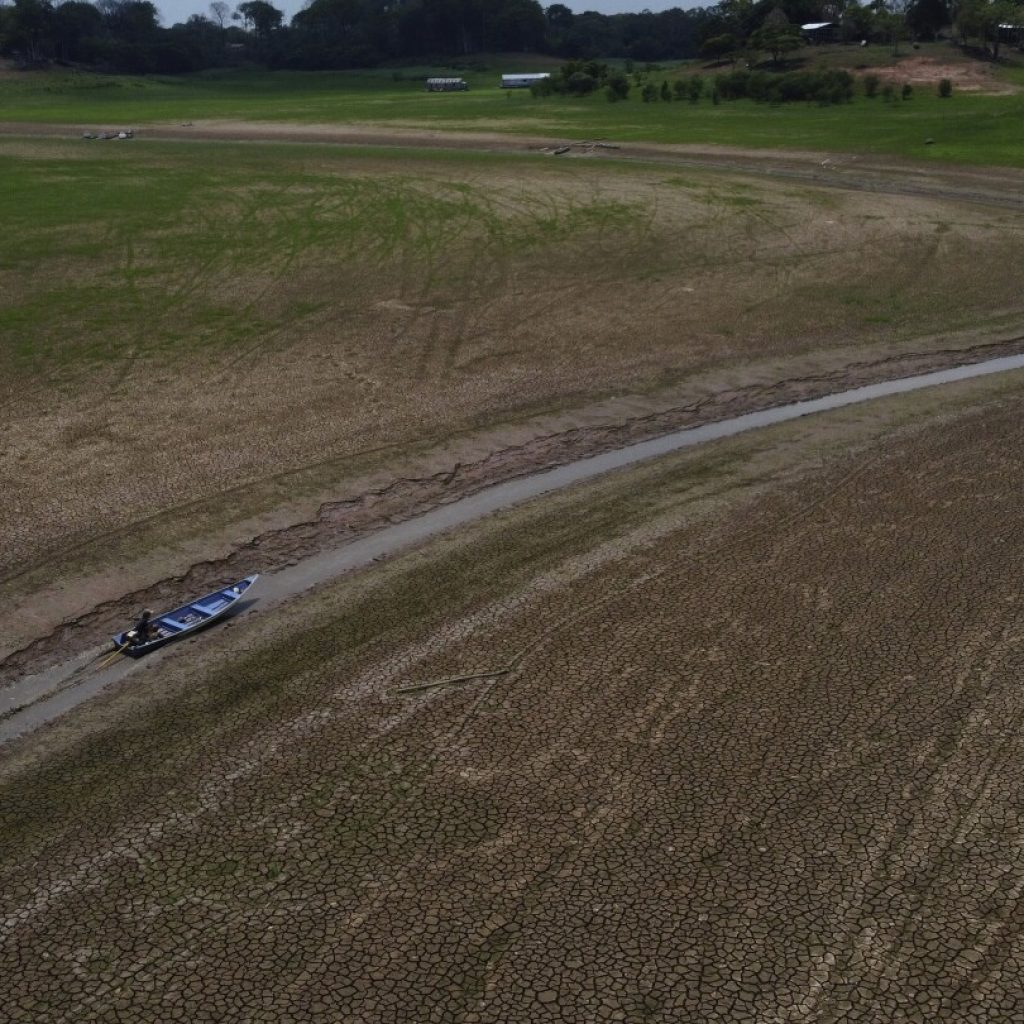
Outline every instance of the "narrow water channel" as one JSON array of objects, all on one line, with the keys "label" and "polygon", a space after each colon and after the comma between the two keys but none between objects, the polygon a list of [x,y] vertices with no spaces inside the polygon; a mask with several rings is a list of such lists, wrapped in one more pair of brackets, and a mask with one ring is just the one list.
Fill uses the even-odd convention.
[{"label": "narrow water channel", "polygon": [[[881,398],[1024,368],[1024,353],[865,386],[814,399],[788,404],[672,433],[501,484],[351,542],[335,550],[318,553],[292,566],[262,577],[250,606],[261,613],[318,585],[495,512],[596,477],[667,454],[772,425]],[[128,674],[154,667],[176,650],[173,645],[136,662],[126,658],[101,671],[88,672],[88,664],[110,645],[103,645],[71,661],[15,683],[0,694],[0,745],[55,719]],[[185,643],[202,642],[201,635]]]}]

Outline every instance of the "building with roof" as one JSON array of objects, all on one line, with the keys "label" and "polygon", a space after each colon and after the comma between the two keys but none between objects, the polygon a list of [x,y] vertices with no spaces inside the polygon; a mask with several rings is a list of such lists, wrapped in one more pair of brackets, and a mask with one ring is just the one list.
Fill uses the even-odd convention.
[{"label": "building with roof", "polygon": [[800,28],[800,33],[808,42],[815,43],[835,42],[838,26],[835,22],[827,21],[802,24]]},{"label": "building with roof", "polygon": [[550,77],[550,73],[519,73],[517,74],[503,74],[501,77],[501,88],[505,89],[518,88],[528,88],[538,81],[546,79]]},{"label": "building with roof", "polygon": [[426,90],[432,92],[455,91],[464,91],[468,90],[468,85],[463,78],[428,78],[426,81]]}]

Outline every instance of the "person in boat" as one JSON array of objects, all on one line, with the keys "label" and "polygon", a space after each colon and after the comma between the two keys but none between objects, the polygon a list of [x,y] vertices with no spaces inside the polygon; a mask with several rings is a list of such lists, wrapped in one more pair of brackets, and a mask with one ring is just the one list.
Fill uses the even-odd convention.
[{"label": "person in boat", "polygon": [[151,620],[153,613],[151,609],[144,609],[135,625],[128,635],[129,643],[135,646],[146,643],[154,638],[153,628],[151,624]]}]

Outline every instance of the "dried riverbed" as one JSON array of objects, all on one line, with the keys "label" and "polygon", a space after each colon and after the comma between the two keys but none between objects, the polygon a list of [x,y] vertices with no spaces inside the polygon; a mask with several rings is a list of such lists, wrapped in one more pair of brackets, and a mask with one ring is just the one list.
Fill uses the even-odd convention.
[{"label": "dried riverbed", "polygon": [[15,1024],[97,1019],[459,1021],[1014,1020],[1022,1000],[1018,885],[1021,687],[1020,579],[1024,571],[1018,495],[1024,482],[1019,381],[994,377],[791,422],[632,470],[468,531],[270,615],[239,620],[12,750],[0,768],[0,996]]},{"label": "dried riverbed", "polygon": [[245,541],[224,557],[197,563],[185,571],[85,611],[0,661],[0,684],[8,684],[91,651],[146,605],[169,607],[254,571],[273,572],[338,548],[396,522],[404,521],[494,486],[686,427],[715,422],[905,376],[997,359],[1020,351],[1024,338],[1010,337],[961,349],[916,353],[850,365],[839,371],[734,389],[679,406],[668,404],[622,421],[539,436],[514,447],[494,451],[469,464],[456,463],[425,476],[397,479],[377,490],[321,505],[315,520],[286,526]]}]

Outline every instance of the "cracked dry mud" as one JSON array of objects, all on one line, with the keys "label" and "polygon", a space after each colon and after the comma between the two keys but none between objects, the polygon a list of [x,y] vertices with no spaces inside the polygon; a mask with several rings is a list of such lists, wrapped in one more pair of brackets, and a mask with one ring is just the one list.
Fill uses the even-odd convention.
[{"label": "cracked dry mud", "polygon": [[[1008,393],[985,408],[858,447],[820,472],[735,502],[731,512],[659,529],[648,524],[545,563],[534,579],[467,602],[468,564],[497,577],[514,563],[514,529],[461,554],[455,541],[430,565],[433,607],[395,633],[348,648],[337,604],[294,613],[279,629],[301,628],[283,644],[243,629],[206,663],[182,660],[160,672],[182,732],[156,760],[145,760],[153,720],[129,714],[101,744],[73,747],[35,770],[52,781],[36,791],[10,771],[1,813],[0,1000],[11,1022],[102,1021],[464,1021],[1024,1021],[1021,786],[1024,648],[1020,604],[1023,399]],[[191,730],[188,703],[173,686],[231,688],[258,666],[284,686],[271,715],[224,702],[217,734]],[[595,514],[585,496],[561,508],[561,525]],[[101,799],[68,770],[105,774]],[[50,794],[47,815],[25,804],[33,792]]]},{"label": "cracked dry mud", "polygon": [[915,352],[852,363],[839,370],[728,389],[690,403],[670,406],[617,423],[579,427],[536,437],[522,444],[493,451],[471,463],[458,463],[430,475],[396,478],[378,489],[321,504],[315,519],[264,532],[237,545],[228,555],[192,564],[186,571],[81,612],[0,659],[0,686],[90,649],[99,637],[115,633],[143,606],[175,607],[197,593],[232,583],[258,563],[263,572],[272,571],[372,532],[389,523],[403,521],[496,484],[687,427],[717,421],[745,413],[830,394],[871,383],[1020,353],[1024,337],[1010,337],[1000,340],[944,350]]}]

